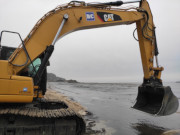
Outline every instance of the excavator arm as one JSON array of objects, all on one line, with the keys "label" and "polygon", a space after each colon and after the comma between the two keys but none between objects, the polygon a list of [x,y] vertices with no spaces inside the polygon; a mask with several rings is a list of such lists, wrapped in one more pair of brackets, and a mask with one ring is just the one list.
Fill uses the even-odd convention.
[{"label": "excavator arm", "polygon": [[[170,114],[176,111],[178,106],[178,102],[176,97],[173,94],[170,87],[165,87],[162,85],[161,74],[163,67],[159,67],[157,58],[158,52],[155,33],[155,28],[151,11],[148,2],[145,0],[140,1],[124,2],[121,1],[105,3],[88,3],[76,1],[73,1],[63,6],[59,6],[53,10],[44,15],[37,23],[19,47],[10,57],[8,61],[1,61],[2,65],[0,73],[0,78],[10,81],[20,79],[25,80],[29,79],[30,87],[32,82],[32,85],[30,97],[34,96],[33,89],[37,89],[42,76],[43,72],[50,57],[54,49],[54,45],[57,40],[69,33],[79,30],[120,25],[136,23],[137,26],[138,38],[144,74],[144,82],[139,88],[138,94],[137,101],[133,108],[153,114],[164,115]],[[41,64],[34,78],[28,77],[24,77],[20,76],[24,69],[30,64],[37,58],[41,56],[43,53],[43,59]],[[126,9],[124,8],[114,8],[111,6],[120,6],[124,4],[132,3],[139,2],[140,6]],[[9,102],[8,100],[4,101],[4,97],[0,102]],[[156,58],[156,66],[154,66],[154,58]],[[22,95],[17,90],[16,94]],[[17,102],[24,102],[24,99],[23,99]],[[2,89],[7,86],[1,86],[1,90]],[[2,92],[0,92],[0,96],[2,96]],[[27,102],[31,102],[31,99],[27,101]],[[3,91],[5,96],[6,92]],[[25,86],[22,87],[26,88]]]},{"label": "excavator arm", "polygon": [[[70,3],[71,7],[67,6],[63,7],[59,7],[52,11],[48,13],[42,18],[41,18],[27,37],[24,42],[28,53],[32,61],[35,59],[45,51],[47,47],[51,45],[56,35],[57,31],[61,24],[64,15],[67,14],[69,17],[64,26],[58,38],[60,38],[69,33],[74,31],[86,29],[96,28],[101,27],[105,27],[117,25],[128,24],[134,23],[138,21],[143,19],[142,13],[135,11],[119,11],[116,9],[113,10],[112,8],[108,9],[104,9],[103,10],[104,6],[99,8],[91,6],[84,6],[82,5],[78,6],[74,6],[72,5],[77,3]],[[13,64],[20,65],[26,62],[26,55],[23,48],[20,48],[13,54],[9,61]],[[14,74],[17,74],[23,70],[25,66],[13,66],[13,69],[17,72]],[[112,17],[109,15],[113,15],[115,16],[114,20],[108,19],[110,20],[103,20],[106,15],[110,17]],[[27,65],[31,62],[29,61]],[[15,56],[16,58],[12,57]]]}]

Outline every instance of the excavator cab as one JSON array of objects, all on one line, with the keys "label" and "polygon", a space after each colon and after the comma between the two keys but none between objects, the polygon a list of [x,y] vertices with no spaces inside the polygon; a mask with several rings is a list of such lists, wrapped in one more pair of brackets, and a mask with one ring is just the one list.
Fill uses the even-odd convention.
[{"label": "excavator cab", "polygon": [[[26,76],[35,77],[36,73],[38,70],[41,63],[41,58],[37,58],[26,68],[28,69],[26,73],[26,71],[22,71],[20,75],[22,76]],[[8,59],[11,55],[17,48],[5,46],[1,46],[0,60],[8,60]],[[42,90],[43,95],[45,95],[46,90],[47,78],[47,70],[45,69],[43,73],[43,76],[40,82],[40,84],[39,84]],[[49,60],[47,66],[49,66],[50,65]]]},{"label": "excavator cab", "polygon": [[179,104],[179,102],[177,98],[173,93],[170,87],[168,86],[163,86],[162,83],[158,83],[154,81],[155,82],[148,83],[144,83],[140,86],[138,88],[138,94],[137,96],[135,106],[134,104],[133,108],[153,115],[163,116],[172,114],[176,112],[178,108]]},{"label": "excavator cab", "polygon": [[17,48],[11,47],[3,46],[1,47],[0,60],[8,60],[8,59],[11,55],[16,49]]}]

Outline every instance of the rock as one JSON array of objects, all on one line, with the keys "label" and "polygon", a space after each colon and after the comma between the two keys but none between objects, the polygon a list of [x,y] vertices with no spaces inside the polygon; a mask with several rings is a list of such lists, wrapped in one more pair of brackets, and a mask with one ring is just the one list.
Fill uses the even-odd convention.
[{"label": "rock", "polygon": [[47,73],[47,81],[50,82],[62,82],[75,83],[79,83],[75,80],[71,80],[73,79],[67,80],[64,78],[59,77],[52,73]]},{"label": "rock", "polygon": [[68,83],[79,83],[75,80],[74,80],[70,79],[72,80],[67,80]]},{"label": "rock", "polygon": [[51,73],[47,73],[47,81],[50,82],[66,82],[66,79],[59,77],[58,78],[55,74]]}]

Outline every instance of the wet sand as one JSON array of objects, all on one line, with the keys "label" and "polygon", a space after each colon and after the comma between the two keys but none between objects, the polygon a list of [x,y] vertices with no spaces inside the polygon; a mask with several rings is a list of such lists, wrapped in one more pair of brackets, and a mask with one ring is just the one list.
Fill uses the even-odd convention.
[{"label": "wet sand", "polygon": [[71,98],[66,96],[60,92],[56,90],[48,89],[45,96],[45,99],[57,100],[57,99],[65,103],[71,108],[82,116],[84,117],[86,124],[86,131],[85,135],[111,135],[115,130],[113,128],[107,127],[104,121],[101,121],[97,122],[95,117],[94,116],[92,112],[90,112],[84,107],[79,103],[75,101],[71,96]]},{"label": "wet sand", "polygon": [[[105,127],[104,129],[102,125],[104,125],[102,121],[98,123],[93,119],[92,120],[93,114],[89,112],[80,104],[71,98],[71,99],[60,92],[50,89],[48,89],[45,96],[45,99],[56,100],[62,101],[62,102],[66,103],[69,107],[70,108],[77,112],[79,114],[84,117],[86,124],[86,131],[85,135],[102,135],[106,133],[106,132]],[[109,129],[110,131],[110,128],[106,127],[106,129]]]},{"label": "wet sand", "polygon": [[[180,110],[176,113],[172,115],[160,117],[156,117],[139,111],[135,110],[130,107],[134,105],[137,94],[137,87],[140,85],[136,83],[130,83],[108,84],[86,83],[69,84],[67,83],[48,83],[51,89],[55,90],[59,93],[60,91],[63,95],[67,96],[81,104],[89,112],[85,117],[87,124],[87,130],[88,134],[97,135],[156,135],[162,135],[164,132],[164,135],[175,135],[180,128]],[[165,84],[165,86],[170,86],[177,97],[180,97],[180,84],[171,83],[169,84]]]},{"label": "wet sand", "polygon": [[85,116],[87,113],[86,109],[80,104],[79,103],[74,101],[75,100],[72,100],[66,96],[61,93],[51,89],[48,89],[45,96],[45,99],[55,100],[59,100],[65,103],[71,108],[78,113],[83,116]]}]

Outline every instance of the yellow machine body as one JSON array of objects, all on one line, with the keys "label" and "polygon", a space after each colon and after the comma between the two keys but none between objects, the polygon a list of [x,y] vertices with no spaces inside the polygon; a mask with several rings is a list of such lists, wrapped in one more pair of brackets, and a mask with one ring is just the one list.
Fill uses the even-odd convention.
[{"label": "yellow machine body", "polygon": [[34,94],[33,83],[33,79],[30,77],[26,77],[22,76],[12,75],[11,68],[9,65],[8,61],[0,60],[1,65],[0,68],[0,102],[7,103],[7,102],[12,103],[23,103],[32,102]]}]

